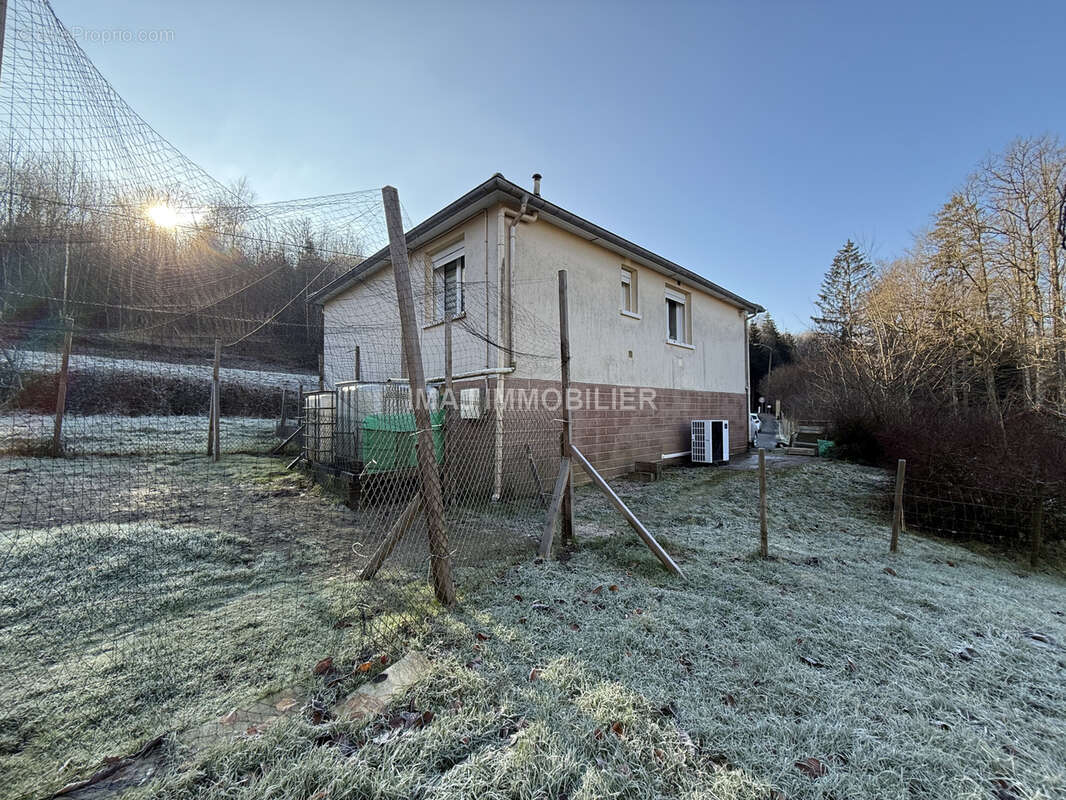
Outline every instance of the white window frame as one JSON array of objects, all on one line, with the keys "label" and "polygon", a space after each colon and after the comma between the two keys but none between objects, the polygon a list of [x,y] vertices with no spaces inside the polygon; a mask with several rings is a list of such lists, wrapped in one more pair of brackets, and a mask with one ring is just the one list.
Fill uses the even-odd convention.
[{"label": "white window frame", "polygon": [[[691,340],[691,303],[689,294],[668,286],[665,289],[664,303],[666,307],[666,341],[671,344],[689,348],[693,348]],[[678,336],[673,338],[670,334],[670,328],[671,302],[680,308],[680,318],[676,326]]]},{"label": "white window frame", "polygon": [[446,277],[448,269],[456,262],[456,286],[455,309],[452,316],[453,320],[465,315],[464,285],[465,281],[465,260],[463,243],[460,241],[434,254],[432,261],[434,293],[433,301],[434,321],[438,323],[445,321],[446,287]]},{"label": "white window frame", "polygon": [[[622,315],[636,319],[640,319],[638,295],[638,278],[636,269],[624,265],[620,267],[620,311]],[[629,303],[627,308],[626,299],[626,286],[629,286]]]}]

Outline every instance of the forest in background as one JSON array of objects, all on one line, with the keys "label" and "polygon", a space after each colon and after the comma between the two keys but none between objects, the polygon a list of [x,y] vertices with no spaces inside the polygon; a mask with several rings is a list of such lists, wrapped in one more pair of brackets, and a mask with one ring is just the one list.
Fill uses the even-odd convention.
[{"label": "forest in background", "polygon": [[217,337],[267,361],[313,367],[322,337],[320,313],[306,298],[334,278],[359,263],[365,246],[328,201],[259,206],[245,181],[240,182],[215,199],[187,206],[179,194],[118,197],[97,189],[66,162],[35,161],[13,171],[12,188],[0,197],[0,324],[6,339],[19,340],[23,331],[60,328],[64,317],[74,318],[80,340],[99,348],[125,349],[134,346],[201,349]]},{"label": "forest in background", "polygon": [[1066,149],[1056,137],[1022,138],[984,161],[941,206],[904,255],[877,265],[851,240],[836,254],[822,284],[812,331],[795,338],[794,358],[762,381],[760,392],[781,399],[790,416],[829,420],[838,454],[884,465],[906,457],[908,476],[941,483],[1025,492],[1063,502],[1066,489],[1066,320],[1063,291],[1066,250],[1063,216]]}]

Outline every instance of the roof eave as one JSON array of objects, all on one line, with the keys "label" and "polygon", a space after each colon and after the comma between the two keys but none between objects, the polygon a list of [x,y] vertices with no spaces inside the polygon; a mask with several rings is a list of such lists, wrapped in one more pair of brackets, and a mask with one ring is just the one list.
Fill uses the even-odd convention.
[{"label": "roof eave", "polygon": [[[414,249],[462,221],[452,218],[465,212],[467,216],[480,211],[482,206],[492,203],[497,192],[518,202],[526,200],[529,209],[552,219],[554,223],[575,233],[592,242],[600,243],[670,277],[699,287],[723,301],[754,313],[766,311],[762,306],[733,293],[695,273],[558,206],[504,178],[501,174],[497,173],[490,178],[407,232],[405,238],[409,249]],[[321,305],[389,263],[389,250],[386,246],[312,295],[308,300]]]}]

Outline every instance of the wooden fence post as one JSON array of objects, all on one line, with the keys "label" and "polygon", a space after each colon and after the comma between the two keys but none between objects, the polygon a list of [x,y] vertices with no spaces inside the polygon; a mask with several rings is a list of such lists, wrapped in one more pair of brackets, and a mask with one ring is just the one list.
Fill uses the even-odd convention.
[{"label": "wooden fence post", "polygon": [[325,385],[324,354],[320,353],[318,357],[318,389],[320,392],[325,390]]},{"label": "wooden fence post", "polygon": [[64,337],[57,391],[52,450],[53,457],[61,457],[63,453],[62,433],[68,383],[69,363],[72,344],[73,319],[68,317],[64,321]]},{"label": "wooden fence post", "polygon": [[[562,426],[560,446],[560,457],[568,460],[571,456],[572,432],[569,404],[570,378],[570,344],[568,316],[567,271],[561,268],[558,272],[558,292],[560,331],[560,358],[561,370]],[[576,543],[574,537],[573,514],[573,470],[569,469],[560,509],[561,525],[561,541],[563,545],[573,547]]]},{"label": "wooden fence post", "polygon": [[356,344],[354,351],[354,378],[356,382],[361,381],[361,359],[360,346]]},{"label": "wooden fence post", "polygon": [[1030,562],[1030,568],[1036,568],[1039,561],[1042,549],[1043,531],[1043,520],[1044,490],[1043,485],[1038,485],[1035,505],[1033,509],[1031,524]]},{"label": "wooden fence post", "polygon": [[445,525],[440,479],[437,469],[431,419],[429,408],[409,271],[409,259],[397,190],[389,185],[381,189],[390,245],[390,252],[398,303],[404,354],[410,383],[412,403],[418,439],[417,462],[428,531],[431,569],[436,597],[442,604],[450,606],[455,602],[455,591],[451,573],[451,561]]},{"label": "wooden fence post", "polygon": [[221,400],[220,389],[220,371],[221,339],[216,337],[214,345],[213,384],[212,384],[214,419],[212,428],[213,444],[212,461],[218,461],[220,457],[220,404]]},{"label": "wooden fence post", "polygon": [[768,533],[767,510],[767,488],[765,455],[766,451],[761,447],[758,451],[759,481],[760,501],[760,555],[764,558],[768,558]]},{"label": "wooden fence post", "polygon": [[903,526],[903,494],[906,466],[906,459],[899,459],[897,464],[891,537],[890,546],[890,552],[894,553],[898,551],[899,536]]}]

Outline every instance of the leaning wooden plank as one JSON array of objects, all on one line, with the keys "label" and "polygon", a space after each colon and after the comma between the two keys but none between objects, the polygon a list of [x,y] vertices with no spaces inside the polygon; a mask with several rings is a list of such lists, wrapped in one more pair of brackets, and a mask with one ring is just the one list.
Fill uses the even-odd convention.
[{"label": "leaning wooden plank", "polygon": [[664,550],[633,513],[617,495],[576,446],[571,443],[570,450],[573,456],[594,482],[626,520],[657,558],[672,572],[680,577],[684,577],[681,570],[668,553]]},{"label": "leaning wooden plank", "polygon": [[301,453],[289,463],[286,467],[287,470],[291,470],[299,463],[304,459],[304,455],[305,454]]},{"label": "leaning wooden plank", "polygon": [[560,469],[546,515],[542,536],[538,553],[540,557],[546,558],[550,555],[556,522],[565,496],[570,474],[571,465],[570,458],[560,458]]},{"label": "leaning wooden plank", "polygon": [[398,543],[410,529],[418,510],[422,507],[422,493],[416,493],[402,511],[369,561],[360,573],[359,577],[363,580],[368,580],[372,579]]},{"label": "leaning wooden plank", "polygon": [[288,436],[285,440],[274,447],[270,452],[271,455],[275,455],[281,453],[283,449],[297,437],[304,429],[304,425],[300,424],[292,434]]}]

